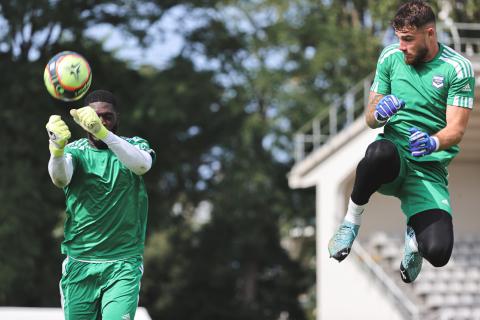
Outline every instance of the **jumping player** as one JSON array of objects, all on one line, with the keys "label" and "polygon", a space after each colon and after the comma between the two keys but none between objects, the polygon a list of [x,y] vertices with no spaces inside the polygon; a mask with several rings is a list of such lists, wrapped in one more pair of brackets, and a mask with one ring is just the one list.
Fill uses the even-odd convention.
[{"label": "jumping player", "polygon": [[447,185],[447,166],[459,151],[458,145],[465,132],[470,113],[473,107],[475,80],[471,63],[467,59],[448,47],[438,42],[435,19],[432,9],[424,1],[410,1],[400,6],[391,24],[400,43],[387,46],[380,55],[366,113],[366,122],[370,128],[384,127],[384,132],[367,148],[365,156],[358,164],[353,189],[345,218],[329,242],[329,255],[340,262],[348,255],[353,242],[359,231],[362,213],[372,194],[377,191],[400,199],[402,210],[407,218],[404,255],[400,265],[400,273],[403,281],[409,283],[417,278],[424,258],[436,267],[444,266],[450,260],[454,239],[449,192]]}]

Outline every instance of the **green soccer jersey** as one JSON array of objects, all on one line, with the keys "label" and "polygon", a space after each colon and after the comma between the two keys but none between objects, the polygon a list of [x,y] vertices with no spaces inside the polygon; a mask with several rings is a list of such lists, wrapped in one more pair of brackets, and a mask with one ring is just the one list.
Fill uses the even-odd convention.
[{"label": "green soccer jersey", "polygon": [[455,145],[445,150],[438,151],[423,157],[413,157],[410,152],[408,144],[409,134],[409,128],[416,127],[429,134],[435,134],[446,126],[446,109],[447,105],[473,109],[475,80],[471,62],[447,46],[439,43],[439,52],[431,61],[415,66],[409,65],[404,62],[404,55],[399,49],[399,44],[392,44],[383,50],[378,60],[375,78],[370,91],[385,95],[392,94],[406,102],[405,107],[399,110],[397,114],[392,117],[384,127],[384,137],[395,142],[400,147],[400,151],[409,159],[422,162],[429,161],[439,162],[446,167],[459,151],[459,147]]},{"label": "green soccer jersey", "polygon": [[[66,218],[64,230],[65,239],[62,244],[62,252],[77,259],[105,261],[125,258],[143,254],[145,237],[148,206],[148,197],[142,176],[137,175],[124,166],[113,152],[109,149],[98,149],[90,145],[89,140],[84,138],[68,144],[65,149],[65,153],[72,156],[74,171],[71,181],[64,189],[66,197]],[[147,141],[138,137],[124,139],[131,144],[135,145],[155,156]]]}]

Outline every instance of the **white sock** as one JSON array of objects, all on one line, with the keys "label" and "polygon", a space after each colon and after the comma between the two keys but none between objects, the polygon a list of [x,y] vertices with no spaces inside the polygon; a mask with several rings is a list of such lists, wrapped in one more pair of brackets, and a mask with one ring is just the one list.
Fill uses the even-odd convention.
[{"label": "white sock", "polygon": [[[413,232],[413,234],[408,241],[408,244],[413,252],[418,252],[418,244],[416,238],[415,232],[414,231],[412,227],[412,234]],[[411,227],[407,227],[410,228],[411,228]]]},{"label": "white sock", "polygon": [[350,198],[346,215],[345,216],[344,220],[357,225],[360,225],[361,223],[362,214],[365,208],[365,205],[358,205],[353,202],[351,198]]},{"label": "white sock", "polygon": [[415,237],[414,237],[410,239],[409,244],[409,245],[413,252],[418,252],[418,245]]}]

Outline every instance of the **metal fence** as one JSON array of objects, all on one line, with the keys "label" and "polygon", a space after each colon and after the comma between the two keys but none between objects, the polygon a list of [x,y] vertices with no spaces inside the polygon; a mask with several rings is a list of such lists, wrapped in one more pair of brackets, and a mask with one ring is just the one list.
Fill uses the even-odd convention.
[{"label": "metal fence", "polygon": [[373,75],[369,75],[345,93],[342,97],[327,108],[323,110],[296,132],[294,139],[295,149],[295,161],[298,162],[304,159],[311,152],[319,148],[332,137],[352,124],[358,117],[363,115],[364,107],[368,102],[369,91]]},{"label": "metal fence", "polygon": [[448,35],[452,36],[451,37],[449,45],[454,49],[467,57],[477,57],[480,53],[480,23],[452,23],[451,25],[443,27],[446,32],[448,40]]}]

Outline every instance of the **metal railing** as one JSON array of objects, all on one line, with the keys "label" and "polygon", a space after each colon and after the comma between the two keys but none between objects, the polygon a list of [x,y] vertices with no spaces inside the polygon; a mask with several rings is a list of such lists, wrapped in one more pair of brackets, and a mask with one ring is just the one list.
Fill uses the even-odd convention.
[{"label": "metal railing", "polygon": [[446,39],[443,41],[446,42],[458,52],[468,57],[474,57],[480,55],[480,23],[447,23],[442,26],[444,33],[445,31]]},{"label": "metal railing", "polygon": [[345,93],[342,97],[327,108],[323,110],[296,132],[294,137],[295,149],[295,161],[298,162],[302,160],[311,152],[317,149],[327,142],[332,137],[352,124],[358,117],[363,115],[364,107],[368,102],[369,91],[373,75],[369,75]]},{"label": "metal railing", "polygon": [[[294,158],[296,163],[301,161],[312,152],[318,149],[333,137],[343,130],[350,126],[353,122],[364,114],[364,108],[368,102],[369,91],[371,83],[373,79],[373,75],[369,75],[344,94],[341,98],[319,113],[294,134]],[[458,52],[470,58],[480,58],[480,23],[445,23],[439,25],[439,35],[441,41],[452,47]]]},{"label": "metal railing", "polygon": [[408,297],[403,291],[382,268],[379,264],[374,261],[371,256],[361,245],[358,241],[352,247],[353,251],[362,262],[362,266],[370,272],[380,283],[386,290],[384,292],[392,298],[395,302],[400,311],[406,319],[413,320],[418,320],[422,319],[422,310],[412,301]]}]

